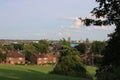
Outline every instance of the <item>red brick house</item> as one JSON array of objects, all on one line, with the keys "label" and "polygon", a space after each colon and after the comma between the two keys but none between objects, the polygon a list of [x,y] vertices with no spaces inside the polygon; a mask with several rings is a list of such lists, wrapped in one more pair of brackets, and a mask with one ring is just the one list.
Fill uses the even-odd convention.
[{"label": "red brick house", "polygon": [[57,58],[51,53],[47,53],[46,55],[44,54],[36,54],[38,53],[34,54],[36,53],[33,54],[30,56],[30,60],[32,64],[44,65],[55,64],[57,62]]},{"label": "red brick house", "polygon": [[85,63],[86,64],[88,59],[88,55],[84,54],[80,55],[80,56],[82,59],[83,63]]},{"label": "red brick house", "polygon": [[80,56],[82,59],[83,63],[87,64],[88,65],[93,65],[94,63],[94,59],[95,55],[94,57],[93,53],[88,53],[86,54],[81,54]]},{"label": "red brick house", "polygon": [[25,55],[20,52],[21,51],[12,51],[8,52],[8,54],[6,56],[6,63],[9,64],[25,64]]}]

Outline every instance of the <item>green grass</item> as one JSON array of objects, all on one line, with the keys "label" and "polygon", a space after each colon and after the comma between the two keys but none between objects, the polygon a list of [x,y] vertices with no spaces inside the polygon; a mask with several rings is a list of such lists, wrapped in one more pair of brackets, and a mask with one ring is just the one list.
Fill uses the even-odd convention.
[{"label": "green grass", "polygon": [[86,69],[89,73],[91,77],[93,77],[94,80],[97,78],[95,78],[96,70],[98,68],[91,66],[87,66]]},{"label": "green grass", "polygon": [[[34,66],[26,65],[28,66],[22,65],[0,65],[0,80],[89,80],[87,79],[75,77],[65,76],[50,74],[48,74],[48,73],[53,70],[54,67],[52,66]],[[88,67],[87,66],[87,70],[91,72],[90,73],[93,77],[95,73],[93,70],[96,68]]]}]

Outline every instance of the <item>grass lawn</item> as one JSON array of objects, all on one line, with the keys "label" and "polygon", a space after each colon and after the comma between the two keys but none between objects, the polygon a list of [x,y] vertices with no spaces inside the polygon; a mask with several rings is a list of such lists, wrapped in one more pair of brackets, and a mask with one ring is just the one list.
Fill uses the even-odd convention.
[{"label": "grass lawn", "polygon": [[89,73],[91,77],[92,76],[94,80],[95,80],[95,76],[96,70],[97,68],[92,66],[88,66],[87,65],[86,69]]},{"label": "grass lawn", "polygon": [[[49,72],[53,70],[53,66],[34,66],[26,65],[28,66],[22,65],[0,65],[0,80],[86,80],[88,79],[74,77],[66,76],[56,75],[52,74],[48,74]],[[93,77],[94,73],[94,71],[89,68],[91,67],[87,67],[88,72],[90,69],[91,71],[91,73],[90,73]]]}]

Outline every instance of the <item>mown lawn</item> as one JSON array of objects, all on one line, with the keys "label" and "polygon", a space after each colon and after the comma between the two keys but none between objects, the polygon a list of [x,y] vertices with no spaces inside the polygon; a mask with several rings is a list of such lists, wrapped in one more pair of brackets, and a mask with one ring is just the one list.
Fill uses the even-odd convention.
[{"label": "mown lawn", "polygon": [[89,73],[92,78],[93,76],[93,80],[97,79],[95,77],[96,69],[98,68],[91,66],[87,66],[86,69]]},{"label": "mown lawn", "polygon": [[[26,65],[28,66],[22,65],[0,65],[0,80],[86,80],[88,79],[73,77],[67,76],[63,76],[59,75],[49,74],[49,72],[53,70],[53,66],[32,66],[28,65],[30,66]],[[94,72],[91,72],[91,75],[94,75]],[[86,68],[88,69],[91,67]]]}]

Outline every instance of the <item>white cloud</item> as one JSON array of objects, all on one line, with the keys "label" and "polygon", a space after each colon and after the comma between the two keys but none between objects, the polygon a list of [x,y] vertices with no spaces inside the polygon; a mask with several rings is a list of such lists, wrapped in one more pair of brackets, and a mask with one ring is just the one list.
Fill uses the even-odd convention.
[{"label": "white cloud", "polygon": [[65,19],[74,20],[74,23],[73,24],[68,27],[74,29],[79,29],[83,24],[83,23],[77,16],[76,18],[72,17],[69,17]]},{"label": "white cloud", "polygon": [[[75,17],[69,17],[65,19],[74,20],[74,23],[73,24],[69,26],[69,28],[79,30],[81,27],[81,25],[82,27],[84,23],[78,18],[80,17],[73,18]],[[115,26],[111,25],[113,26],[103,26],[105,25],[101,26],[96,26],[92,25],[94,26],[89,27],[91,26],[87,27],[88,32],[89,31],[91,31],[91,29],[100,30],[107,30],[105,31],[109,30],[110,31],[115,29]],[[92,16],[91,15],[90,13],[88,16],[88,18],[94,18],[92,19],[98,20],[98,19]],[[100,20],[106,20],[106,18],[102,18],[101,16]]]}]

